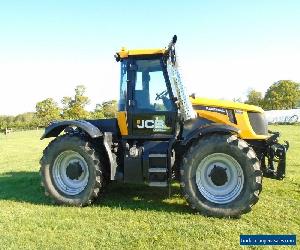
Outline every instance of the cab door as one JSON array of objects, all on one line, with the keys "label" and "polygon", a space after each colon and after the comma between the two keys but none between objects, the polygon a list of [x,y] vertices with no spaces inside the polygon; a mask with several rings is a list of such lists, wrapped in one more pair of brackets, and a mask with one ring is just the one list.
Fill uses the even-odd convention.
[{"label": "cab door", "polygon": [[129,131],[129,135],[135,137],[174,137],[177,114],[177,110],[173,100],[174,100],[170,85],[168,79],[166,70],[164,69],[162,60],[158,58],[159,59],[140,59],[132,60],[132,65],[129,73],[131,86],[130,92],[131,92],[128,108]]}]

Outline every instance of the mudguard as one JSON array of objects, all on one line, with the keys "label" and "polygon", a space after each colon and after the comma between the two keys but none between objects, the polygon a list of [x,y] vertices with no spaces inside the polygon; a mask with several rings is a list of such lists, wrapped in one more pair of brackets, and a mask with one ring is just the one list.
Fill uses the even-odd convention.
[{"label": "mudguard", "polygon": [[200,124],[203,126],[198,126],[197,122],[194,123],[194,124],[185,129],[184,133],[182,135],[183,139],[181,143],[183,146],[188,144],[191,140],[207,134],[216,133],[220,133],[239,134],[240,130],[232,126],[224,124],[212,123],[208,123],[204,125]]},{"label": "mudguard", "polygon": [[110,177],[111,181],[116,179],[116,171],[117,165],[116,156],[112,153],[111,149],[113,142],[112,143],[112,138],[113,136],[111,132],[101,132],[99,128],[96,127],[96,126],[89,122],[84,120],[70,120],[68,121],[54,122],[49,125],[45,130],[45,132],[41,138],[41,140],[45,138],[53,137],[57,137],[65,128],[70,127],[76,127],[81,129],[89,135],[89,136],[94,139],[100,137],[104,139],[100,141],[102,142],[105,150],[108,162],[107,162],[110,173]]},{"label": "mudguard", "polygon": [[53,137],[57,137],[65,128],[70,127],[77,127],[81,129],[87,133],[91,138],[95,138],[103,136],[103,133],[97,127],[90,123],[84,120],[70,120],[68,121],[52,122],[45,130],[44,134],[42,135],[41,140],[45,138]]}]

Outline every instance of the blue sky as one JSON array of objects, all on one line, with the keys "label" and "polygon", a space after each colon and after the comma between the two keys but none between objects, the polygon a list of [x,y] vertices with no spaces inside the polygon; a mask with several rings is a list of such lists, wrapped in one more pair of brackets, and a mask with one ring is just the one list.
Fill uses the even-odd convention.
[{"label": "blue sky", "polygon": [[29,1],[0,1],[0,114],[14,114],[35,110],[35,103],[48,97],[53,97],[58,103],[63,96],[73,94],[74,87],[79,84],[85,84],[91,100],[90,109],[97,103],[114,98],[118,98],[119,66],[114,60],[113,54],[123,46],[130,48],[150,48],[164,47],[175,33],[178,37],[177,47],[183,78],[190,92],[195,92],[199,96],[226,99],[244,97],[251,87],[263,92],[275,81],[282,79],[288,79],[300,82],[300,1],[278,1],[274,0],[246,1],[99,1]]}]

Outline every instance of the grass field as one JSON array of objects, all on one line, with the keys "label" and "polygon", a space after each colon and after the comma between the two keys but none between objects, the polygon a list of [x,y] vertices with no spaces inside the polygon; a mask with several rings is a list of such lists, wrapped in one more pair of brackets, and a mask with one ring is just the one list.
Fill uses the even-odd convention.
[{"label": "grass field", "polygon": [[0,134],[0,249],[23,248],[27,249],[36,248],[62,249],[71,248],[96,248],[141,249],[145,248],[160,249],[231,249],[239,247],[239,234],[296,234],[300,238],[300,126],[274,126],[270,128],[282,132],[282,138],[290,141],[291,147],[288,153],[287,178],[283,181],[264,179],[263,184],[263,190],[260,200],[251,213],[245,215],[240,219],[221,219],[205,217],[190,210],[185,201],[181,196],[178,184],[174,184],[171,198],[168,198],[166,190],[141,186],[117,185],[111,185],[104,196],[95,204],[86,208],[63,207],[52,205],[49,199],[44,196],[43,190],[40,186],[39,163],[43,148],[48,144],[49,140],[39,140],[42,131],[15,132],[6,136]]}]

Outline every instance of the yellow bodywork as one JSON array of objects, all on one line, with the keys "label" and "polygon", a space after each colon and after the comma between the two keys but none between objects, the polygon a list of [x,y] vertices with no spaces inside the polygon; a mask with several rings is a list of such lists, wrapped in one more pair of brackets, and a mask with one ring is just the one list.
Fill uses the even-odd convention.
[{"label": "yellow bodywork", "polygon": [[258,112],[262,113],[264,112],[263,109],[257,106],[240,103],[231,101],[221,100],[212,99],[202,98],[194,98],[196,99],[190,98],[190,100],[192,103],[192,105],[204,105],[212,107],[218,107],[222,108],[239,110],[250,111]]},{"label": "yellow bodywork", "polygon": [[[240,130],[239,136],[244,139],[265,139],[269,137],[266,135],[258,135],[254,132],[250,123],[249,118],[247,112],[249,111],[263,113],[264,111],[259,107],[230,101],[209,99],[205,98],[191,98],[192,106],[198,105],[218,108],[231,109],[235,111],[236,124],[230,121],[228,116],[220,113],[207,110],[194,110],[197,112],[198,116],[213,121],[217,123],[226,124],[235,127]],[[161,48],[157,49],[145,49],[127,50],[123,48],[117,53],[121,59],[128,58],[128,56],[156,55],[160,55],[164,54],[167,50]],[[123,111],[118,113],[117,118],[120,131],[122,136],[128,135],[128,130],[127,113]]]},{"label": "yellow bodywork", "polygon": [[123,111],[119,111],[117,114],[117,118],[118,124],[120,131],[121,135],[124,136],[128,135],[128,129],[127,116],[127,112]]},{"label": "yellow bodywork", "polygon": [[235,115],[237,124],[231,122],[228,116],[223,114],[211,111],[205,110],[195,110],[199,117],[205,118],[209,120],[214,121],[217,123],[226,124],[235,127],[240,130],[239,136],[244,139],[265,139],[269,136],[265,135],[257,135],[253,130],[248,117],[247,111],[263,113],[264,111],[259,107],[251,105],[229,101],[222,100],[218,100],[203,98],[190,98],[193,106],[198,105],[219,108],[230,109],[235,110]]},{"label": "yellow bodywork", "polygon": [[149,55],[158,55],[163,54],[165,53],[165,49],[143,49],[131,50],[127,50],[124,48],[122,48],[118,53],[121,59],[122,58],[127,58],[129,56]]},{"label": "yellow bodywork", "polygon": [[[218,108],[231,109],[235,111],[236,124],[230,121],[228,116],[220,113],[207,110],[194,110],[197,112],[198,116],[218,123],[225,124],[235,127],[240,130],[239,136],[243,139],[265,139],[269,137],[266,135],[257,135],[253,130],[249,120],[247,112],[249,111],[263,113],[264,111],[260,107],[234,102],[221,100],[217,100],[204,98],[194,98],[196,99],[191,98],[192,106],[198,105]],[[127,114],[124,110],[120,112],[118,112],[117,117],[119,127],[121,135],[124,136],[128,135],[128,129]]]}]

